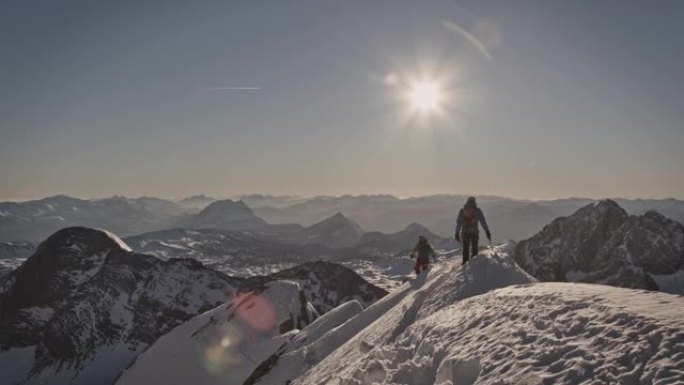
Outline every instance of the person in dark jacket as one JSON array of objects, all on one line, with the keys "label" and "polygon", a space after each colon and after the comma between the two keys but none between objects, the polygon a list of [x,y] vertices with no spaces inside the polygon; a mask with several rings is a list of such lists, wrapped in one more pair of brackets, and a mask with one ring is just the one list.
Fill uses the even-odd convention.
[{"label": "person in dark jacket", "polygon": [[470,257],[478,254],[479,232],[479,228],[478,223],[481,224],[489,241],[491,241],[491,235],[483,213],[481,209],[477,207],[476,201],[474,197],[470,197],[463,208],[459,211],[456,224],[455,235],[455,239],[462,244],[462,256],[463,254],[462,264],[464,265],[468,262]]},{"label": "person in dark jacket", "polygon": [[424,236],[419,236],[418,242],[415,246],[411,254],[411,258],[417,257],[414,269],[416,274],[419,275],[422,271],[426,271],[428,267],[429,263],[430,255],[435,259],[436,252]]}]

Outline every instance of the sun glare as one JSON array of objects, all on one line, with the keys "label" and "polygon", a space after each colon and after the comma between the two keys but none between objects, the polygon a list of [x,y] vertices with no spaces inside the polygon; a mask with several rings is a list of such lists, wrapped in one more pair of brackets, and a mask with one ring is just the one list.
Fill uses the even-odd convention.
[{"label": "sun glare", "polygon": [[439,84],[433,80],[421,80],[410,84],[407,94],[408,101],[412,109],[423,114],[437,112],[443,100],[443,92]]}]

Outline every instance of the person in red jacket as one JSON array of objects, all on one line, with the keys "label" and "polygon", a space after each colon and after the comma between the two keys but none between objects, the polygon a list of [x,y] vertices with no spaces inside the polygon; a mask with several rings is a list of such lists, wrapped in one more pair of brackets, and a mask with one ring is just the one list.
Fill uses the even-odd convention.
[{"label": "person in red jacket", "polygon": [[422,271],[426,271],[428,267],[429,263],[430,255],[434,259],[436,255],[435,251],[428,241],[424,236],[419,236],[418,242],[415,246],[411,254],[411,258],[417,257],[416,262],[414,268],[416,275],[419,275]]},{"label": "person in red jacket", "polygon": [[478,254],[479,232],[479,228],[478,223],[481,224],[489,241],[491,241],[491,235],[482,210],[478,207],[474,197],[470,197],[458,214],[455,232],[455,239],[462,244],[462,256],[463,254],[462,264],[464,265],[468,262],[470,257]]}]

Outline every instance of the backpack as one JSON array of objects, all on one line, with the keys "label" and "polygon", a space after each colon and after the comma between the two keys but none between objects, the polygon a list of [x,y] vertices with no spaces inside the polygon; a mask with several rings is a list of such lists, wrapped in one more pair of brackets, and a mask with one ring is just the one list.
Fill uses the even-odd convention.
[{"label": "backpack", "polygon": [[421,263],[428,263],[430,255],[434,253],[434,251],[432,247],[427,243],[423,244],[421,244],[417,245],[416,249],[417,253],[417,261]]},{"label": "backpack", "polygon": [[463,231],[467,233],[479,233],[478,224],[478,211],[477,207],[471,206],[467,206],[463,208]]}]

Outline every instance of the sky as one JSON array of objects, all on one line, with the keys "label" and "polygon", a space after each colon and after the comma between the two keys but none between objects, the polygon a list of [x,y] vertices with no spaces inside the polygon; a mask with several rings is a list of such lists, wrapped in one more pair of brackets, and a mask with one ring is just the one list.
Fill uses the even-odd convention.
[{"label": "sky", "polygon": [[[199,0],[189,1],[7,0],[0,2],[0,200],[19,200],[62,194],[80,197],[141,196],[181,197],[201,193],[218,196],[252,193],[326,195],[389,193],[402,196],[454,193],[545,199],[569,197],[684,198],[684,38],[684,2],[676,0],[586,0],[340,1],[318,0],[259,1]],[[436,108],[419,112],[407,97],[412,86],[424,82],[440,90]]]}]

